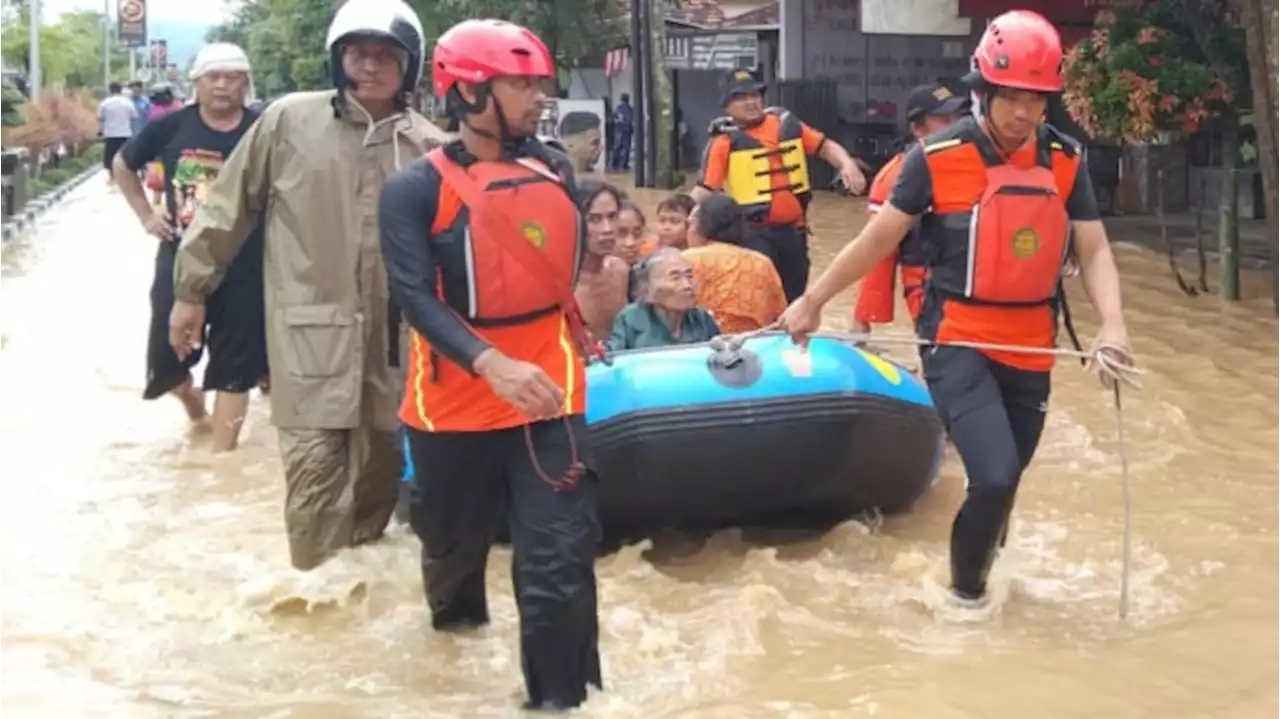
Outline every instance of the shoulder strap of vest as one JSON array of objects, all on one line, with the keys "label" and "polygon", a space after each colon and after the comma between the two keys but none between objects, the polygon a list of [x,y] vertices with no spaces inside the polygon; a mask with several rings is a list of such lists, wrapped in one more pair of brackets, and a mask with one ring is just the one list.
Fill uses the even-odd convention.
[{"label": "shoulder strap of vest", "polygon": [[780,138],[785,138],[792,139],[801,137],[801,123],[798,117],[790,111],[783,108],[774,108],[779,119],[779,134]]},{"label": "shoulder strap of vest", "polygon": [[964,139],[974,144],[985,165],[989,167],[1004,164],[1005,160],[992,139],[979,127],[975,124],[972,132],[967,132]]},{"label": "shoulder strap of vest", "polygon": [[1037,128],[1038,138],[1047,145],[1049,151],[1062,153],[1069,158],[1074,158],[1082,153],[1082,147],[1079,141],[1050,124],[1042,124]]},{"label": "shoulder strap of vest", "polygon": [[[522,225],[510,213],[510,208],[500,203],[489,203],[483,212],[472,212],[470,216],[472,222],[483,223],[494,239],[503,243],[504,249],[511,253],[534,277],[542,278],[544,285],[557,304],[566,309],[573,305],[573,277],[566,277],[541,253],[517,231]],[[444,183],[456,192],[463,203],[472,208],[480,207],[483,190],[461,166],[445,157],[442,152],[436,150],[427,154],[427,159],[441,174]],[[519,163],[534,172],[535,163]],[[541,171],[554,177],[553,173],[542,167]]]},{"label": "shoulder strap of vest", "polygon": [[439,170],[438,161],[448,162],[441,147],[436,147],[423,156],[442,178],[437,196],[435,211],[431,229],[432,235],[437,235],[443,232],[453,224],[459,213],[462,203],[457,193],[443,180],[444,174]]},{"label": "shoulder strap of vest", "polygon": [[[1053,170],[1053,152],[1062,152],[1073,158],[1078,149],[1074,145],[1068,144],[1069,139],[1059,133],[1050,125],[1042,124],[1037,127],[1035,134],[1037,164],[1046,169]],[[1001,165],[1006,161],[989,136],[975,126],[974,131],[967,133],[964,139],[973,142],[985,164],[990,166]]]}]

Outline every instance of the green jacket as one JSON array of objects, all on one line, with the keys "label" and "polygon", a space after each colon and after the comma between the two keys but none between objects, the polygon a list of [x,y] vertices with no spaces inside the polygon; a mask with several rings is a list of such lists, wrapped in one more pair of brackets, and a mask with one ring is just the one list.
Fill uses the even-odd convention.
[{"label": "green jacket", "polygon": [[691,344],[708,341],[720,334],[720,329],[710,314],[701,308],[690,309],[685,314],[680,338],[673,337],[665,320],[649,303],[633,302],[620,311],[616,317],[609,337],[605,344],[610,351],[617,351],[661,347],[684,344]]}]

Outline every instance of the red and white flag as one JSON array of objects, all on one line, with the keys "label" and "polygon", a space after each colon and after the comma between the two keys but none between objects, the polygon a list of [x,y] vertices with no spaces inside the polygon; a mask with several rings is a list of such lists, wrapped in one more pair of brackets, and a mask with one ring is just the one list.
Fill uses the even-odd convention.
[{"label": "red and white flag", "polygon": [[624,71],[627,65],[629,54],[628,48],[620,48],[606,52],[604,60],[604,70],[606,77],[610,78],[618,76]]}]

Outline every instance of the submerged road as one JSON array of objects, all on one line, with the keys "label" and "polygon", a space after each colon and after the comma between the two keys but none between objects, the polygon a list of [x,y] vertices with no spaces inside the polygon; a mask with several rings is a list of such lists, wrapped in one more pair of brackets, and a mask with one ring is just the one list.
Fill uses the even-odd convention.
[{"label": "submerged road", "polygon": [[[873,529],[851,522],[817,538],[728,530],[703,541],[671,534],[600,560],[602,650],[608,691],[591,698],[583,717],[1063,717],[1263,717],[1277,712],[1277,325],[1264,299],[1233,306],[1178,294],[1159,255],[1119,247],[1131,333],[1148,376],[1126,402],[1135,507],[1133,602],[1128,624],[1115,619],[1121,538],[1120,487],[1110,396],[1072,364],[1060,366],[1044,445],[1026,480],[1009,548],[996,569],[996,608],[980,621],[962,621],[939,601],[951,518],[963,488],[958,461],[948,458],[942,483],[910,514]],[[207,432],[189,428],[176,401],[143,402],[144,347],[154,240],[143,234],[121,197],[95,178],[3,254],[0,443],[4,482],[0,592],[3,612],[3,708],[10,717],[497,717],[519,715],[520,675],[506,549],[497,549],[489,570],[493,625],[467,637],[431,634],[421,596],[416,542],[398,528],[383,542],[344,554],[312,574],[290,569],[282,529],[283,481],[264,402],[255,398],[241,451],[210,455]],[[815,264],[824,265],[861,221],[861,204],[824,195],[812,207]],[[848,297],[827,318],[833,330],[847,326]],[[1249,277],[1248,295],[1266,298],[1266,279]],[[1083,296],[1074,286],[1083,331],[1092,330]],[[658,195],[639,193],[649,208]]]}]

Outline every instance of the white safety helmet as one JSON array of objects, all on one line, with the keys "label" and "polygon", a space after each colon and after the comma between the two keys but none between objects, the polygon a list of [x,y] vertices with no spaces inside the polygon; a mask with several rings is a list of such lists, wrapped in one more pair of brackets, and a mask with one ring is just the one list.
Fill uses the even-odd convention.
[{"label": "white safety helmet", "polygon": [[403,74],[403,91],[413,92],[422,74],[425,49],[423,28],[419,18],[411,7],[400,0],[348,0],[337,12],[329,28],[326,41],[332,81],[337,88],[344,88],[349,82],[343,70],[341,59],[344,43],[359,40],[386,40],[398,45],[408,53],[408,61]]}]

